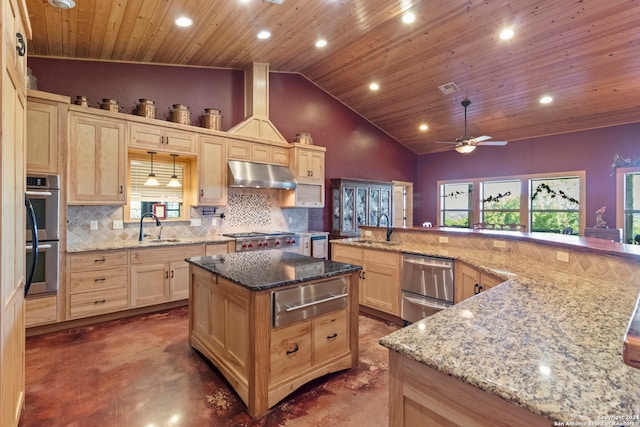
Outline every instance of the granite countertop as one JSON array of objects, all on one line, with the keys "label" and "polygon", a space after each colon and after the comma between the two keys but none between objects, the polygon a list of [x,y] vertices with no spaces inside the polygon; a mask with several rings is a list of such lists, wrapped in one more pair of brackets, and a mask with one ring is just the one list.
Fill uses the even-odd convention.
[{"label": "granite countertop", "polygon": [[338,242],[344,244],[454,258],[505,279],[504,283],[381,339],[381,344],[410,358],[551,419],[567,422],[602,422],[606,416],[618,416],[617,425],[640,425],[640,418],[640,371],[623,364],[621,343],[639,291],[639,286],[630,286],[615,278],[606,281],[588,276],[578,276],[553,266],[505,253],[416,244],[358,243],[358,239],[345,239]]},{"label": "granite countertop", "polygon": [[107,250],[147,248],[193,244],[209,244],[226,243],[235,239],[224,236],[203,236],[201,237],[177,238],[166,237],[158,241],[151,238],[147,238],[141,242],[137,240],[117,240],[94,243],[89,243],[78,245],[69,245],[67,248],[67,253],[74,253]]},{"label": "granite countertop", "polygon": [[189,263],[221,276],[230,281],[254,291],[264,290],[358,271],[363,267],[333,261],[309,257],[280,250],[260,250],[262,251],[238,252],[223,255],[196,257],[185,259]]}]

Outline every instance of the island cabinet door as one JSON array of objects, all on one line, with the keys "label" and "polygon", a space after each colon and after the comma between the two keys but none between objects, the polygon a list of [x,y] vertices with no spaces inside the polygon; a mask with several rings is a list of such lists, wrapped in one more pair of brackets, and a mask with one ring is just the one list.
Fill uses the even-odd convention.
[{"label": "island cabinet door", "polygon": [[338,356],[346,354],[349,350],[349,345],[346,310],[342,310],[313,319],[313,358],[314,364],[322,363]]},{"label": "island cabinet door", "polygon": [[296,375],[310,368],[312,361],[312,354],[311,345],[312,329],[310,321],[303,321],[289,326],[271,330],[271,359],[270,382],[272,385]]}]

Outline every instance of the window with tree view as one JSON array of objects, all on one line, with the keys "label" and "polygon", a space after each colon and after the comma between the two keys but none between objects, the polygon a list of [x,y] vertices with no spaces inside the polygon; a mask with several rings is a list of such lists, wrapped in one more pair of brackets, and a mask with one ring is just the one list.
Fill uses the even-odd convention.
[{"label": "window with tree view", "polygon": [[624,176],[624,228],[625,242],[635,244],[640,243],[640,172],[636,172],[632,173],[626,173]]},{"label": "window with tree view", "polygon": [[473,214],[472,187],[472,183],[452,183],[442,185],[440,190],[441,200],[441,224],[445,226],[460,227],[469,227],[473,221]]},{"label": "window with tree view", "polygon": [[578,234],[580,227],[580,177],[560,177],[558,178],[543,178],[530,180],[531,207],[530,211],[531,221],[531,231],[548,232],[562,232],[566,234]]},{"label": "window with tree view", "polygon": [[511,180],[509,181],[486,181],[481,183],[482,195],[482,221],[486,223],[498,225],[513,224],[521,224],[520,213],[520,207],[521,185],[520,180]]}]

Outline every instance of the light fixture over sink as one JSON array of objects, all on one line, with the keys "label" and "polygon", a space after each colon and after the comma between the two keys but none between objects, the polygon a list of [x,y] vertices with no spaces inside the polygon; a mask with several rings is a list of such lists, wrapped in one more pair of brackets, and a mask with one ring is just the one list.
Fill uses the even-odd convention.
[{"label": "light fixture over sink", "polygon": [[158,186],[160,185],[156,178],[155,174],[153,172],[153,156],[158,153],[153,151],[148,151],[147,153],[151,155],[151,169],[147,179],[144,184],[146,186]]},{"label": "light fixture over sink", "polygon": [[169,187],[181,187],[181,184],[176,174],[175,165],[177,154],[170,154],[173,158],[173,175],[172,175],[170,180],[167,185]]}]

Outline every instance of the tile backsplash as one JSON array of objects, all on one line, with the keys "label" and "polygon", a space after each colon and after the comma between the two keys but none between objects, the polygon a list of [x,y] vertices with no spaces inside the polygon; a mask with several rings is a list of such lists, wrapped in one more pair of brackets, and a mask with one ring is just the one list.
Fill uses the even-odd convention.
[{"label": "tile backsplash", "polygon": [[[307,231],[308,221],[308,208],[280,208],[279,199],[279,190],[228,188],[228,204],[217,209],[217,213],[224,213],[224,219],[204,213],[214,211],[211,207],[191,208],[191,219],[201,219],[201,226],[192,226],[189,220],[175,222],[163,221],[162,236],[166,238],[175,237],[201,237],[226,233],[249,231]],[[137,239],[139,231],[139,221],[124,224],[123,230],[113,230],[113,222],[123,219],[123,206],[69,206],[67,210],[67,244],[71,246],[90,243],[98,243],[106,241]],[[151,234],[155,232],[152,219],[145,219],[145,230]],[[91,230],[91,221],[96,221],[98,225],[97,230]],[[212,225],[214,219],[217,225]]]}]

